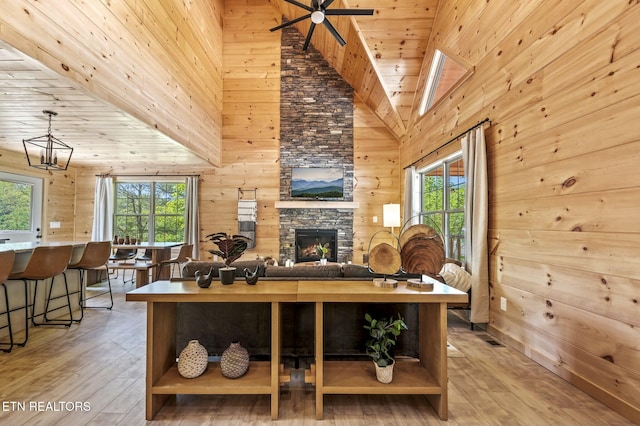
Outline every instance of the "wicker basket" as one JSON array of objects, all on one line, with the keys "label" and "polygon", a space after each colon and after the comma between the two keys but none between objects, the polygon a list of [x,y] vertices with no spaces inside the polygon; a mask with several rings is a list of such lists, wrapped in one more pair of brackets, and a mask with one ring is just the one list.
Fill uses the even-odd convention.
[{"label": "wicker basket", "polygon": [[179,356],[177,368],[180,375],[186,378],[194,378],[203,374],[207,367],[208,363],[208,352],[206,348],[200,344],[198,340],[191,340],[181,352]]}]

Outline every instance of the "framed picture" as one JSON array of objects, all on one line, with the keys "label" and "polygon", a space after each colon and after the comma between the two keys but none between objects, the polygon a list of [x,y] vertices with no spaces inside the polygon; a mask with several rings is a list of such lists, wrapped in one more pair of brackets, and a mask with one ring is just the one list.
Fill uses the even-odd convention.
[{"label": "framed picture", "polygon": [[292,167],[291,193],[291,197],[295,198],[325,200],[340,199],[344,199],[344,190],[343,186],[344,172],[342,168],[319,167]]}]

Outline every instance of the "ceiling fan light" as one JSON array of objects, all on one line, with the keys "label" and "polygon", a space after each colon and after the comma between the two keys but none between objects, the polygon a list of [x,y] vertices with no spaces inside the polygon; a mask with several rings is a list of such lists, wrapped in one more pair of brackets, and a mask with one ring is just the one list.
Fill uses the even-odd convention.
[{"label": "ceiling fan light", "polygon": [[311,21],[316,24],[320,24],[324,21],[325,17],[325,15],[322,11],[318,11],[318,10],[311,13]]}]

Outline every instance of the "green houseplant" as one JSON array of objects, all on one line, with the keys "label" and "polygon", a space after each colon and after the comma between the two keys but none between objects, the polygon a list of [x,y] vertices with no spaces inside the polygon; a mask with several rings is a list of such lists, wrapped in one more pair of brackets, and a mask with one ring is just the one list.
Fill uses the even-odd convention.
[{"label": "green houseplant", "polygon": [[383,383],[389,383],[392,381],[394,358],[390,352],[391,347],[395,345],[402,331],[408,329],[403,318],[398,314],[398,319],[388,318],[374,319],[370,314],[366,313],[365,318],[367,324],[363,327],[368,330],[370,339],[366,341],[366,352],[372,359],[376,368],[376,376],[378,380]]},{"label": "green houseplant", "polygon": [[320,243],[319,242],[316,246],[316,254],[321,257],[320,258],[320,263],[322,264],[326,264],[326,255],[328,252],[328,244],[327,242],[324,246]]},{"label": "green houseplant", "polygon": [[218,232],[207,235],[205,238],[215,244],[218,248],[217,250],[211,249],[208,250],[211,254],[216,255],[223,259],[225,267],[219,269],[220,280],[222,284],[233,284],[236,267],[231,267],[231,263],[241,257],[246,250],[251,239],[241,235],[232,235],[222,232]]}]

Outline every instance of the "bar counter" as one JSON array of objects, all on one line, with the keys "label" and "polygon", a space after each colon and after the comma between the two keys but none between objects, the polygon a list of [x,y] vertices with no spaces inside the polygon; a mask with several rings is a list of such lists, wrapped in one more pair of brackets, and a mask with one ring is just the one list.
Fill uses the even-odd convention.
[{"label": "bar counter", "polygon": [[[12,273],[24,271],[33,252],[36,247],[53,247],[71,245],[73,249],[70,263],[76,263],[82,256],[86,243],[82,242],[22,242],[18,243],[6,243],[0,244],[0,251],[7,251],[12,250],[16,253]],[[7,288],[10,309],[15,311],[11,313],[11,320],[14,335],[24,329],[25,319],[25,309],[18,309],[24,305],[24,285],[22,280],[7,280],[5,284]],[[74,316],[80,310],[79,301],[80,280],[78,271],[67,271],[67,281],[71,295],[71,300]],[[35,302],[37,312],[43,312],[46,299],[45,291],[38,291],[38,296]],[[54,289],[54,297],[64,294],[64,287],[61,283],[63,278],[58,275]],[[57,299],[52,302],[51,309],[55,309],[64,304],[62,299]],[[33,291],[34,285],[32,281],[29,286],[29,304],[33,303]],[[8,329],[0,329],[0,338],[8,337]],[[4,306],[0,306],[0,312],[4,312]],[[4,304],[4,300],[0,299],[0,304]]]}]

